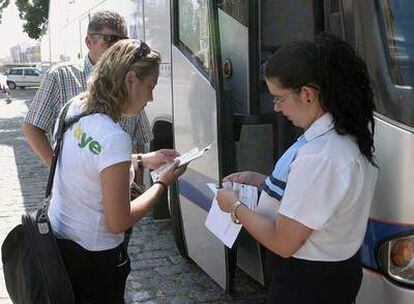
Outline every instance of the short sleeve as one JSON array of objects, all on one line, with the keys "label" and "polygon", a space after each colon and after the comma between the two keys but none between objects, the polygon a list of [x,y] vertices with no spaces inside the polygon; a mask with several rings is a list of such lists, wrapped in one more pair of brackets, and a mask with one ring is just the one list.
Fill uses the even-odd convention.
[{"label": "short sleeve", "polygon": [[41,129],[47,132],[51,131],[51,128],[54,124],[55,111],[58,107],[55,105],[59,104],[59,84],[56,75],[56,71],[50,71],[45,74],[38,90],[30,105],[28,112],[25,118],[25,122]]},{"label": "short sleeve", "polygon": [[307,156],[296,159],[292,164],[287,183],[284,195],[281,202],[279,213],[289,218],[293,219],[314,230],[318,230],[322,229],[333,215],[338,207],[345,199],[350,186],[350,174],[346,170],[339,172],[331,160],[323,157],[315,156]]},{"label": "short sleeve", "polygon": [[106,168],[115,164],[127,161],[131,161],[131,156],[132,152],[131,145],[131,141],[127,133],[118,133],[107,137],[102,141],[102,145],[100,144],[93,147],[94,151],[98,156],[98,169],[100,173]]}]

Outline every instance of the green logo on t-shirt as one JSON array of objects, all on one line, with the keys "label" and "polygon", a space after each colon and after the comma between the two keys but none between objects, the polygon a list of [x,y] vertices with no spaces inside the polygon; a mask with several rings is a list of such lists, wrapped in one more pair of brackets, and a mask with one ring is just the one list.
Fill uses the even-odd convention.
[{"label": "green logo on t-shirt", "polygon": [[89,145],[89,149],[93,154],[97,155],[101,153],[102,147],[101,149],[101,144],[90,136],[87,135],[82,129],[79,123],[75,128],[74,132],[74,136],[78,141],[78,145],[80,148],[84,148]]}]

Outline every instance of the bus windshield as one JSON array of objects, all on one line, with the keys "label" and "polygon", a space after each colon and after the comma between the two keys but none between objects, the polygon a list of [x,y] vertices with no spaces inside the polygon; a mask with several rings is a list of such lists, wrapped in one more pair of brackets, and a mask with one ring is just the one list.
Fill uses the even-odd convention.
[{"label": "bus windshield", "polygon": [[414,5],[414,1],[410,0],[380,0],[383,18],[384,32],[386,36],[388,58],[388,62],[393,82],[397,85],[412,87],[414,86]]}]

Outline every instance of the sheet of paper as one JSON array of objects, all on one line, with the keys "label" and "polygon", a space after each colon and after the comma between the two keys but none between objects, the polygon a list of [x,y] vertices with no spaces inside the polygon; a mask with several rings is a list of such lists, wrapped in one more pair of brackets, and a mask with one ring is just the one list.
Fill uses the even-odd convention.
[{"label": "sheet of paper", "polygon": [[[211,148],[212,144],[211,144],[206,147],[202,149],[200,149],[197,147],[194,148],[184,154],[181,155],[174,160],[180,160],[180,165],[184,165],[189,163],[194,160],[204,155],[206,151],[207,151]],[[155,170],[154,170],[150,173],[153,180],[153,182],[157,180],[161,172],[162,172],[168,168],[170,164],[166,164],[162,166]]]},{"label": "sheet of paper", "polygon": [[202,149],[200,149],[196,147],[192,149],[188,152],[182,155],[181,155],[177,158],[180,162],[180,165],[184,165],[204,155],[206,151],[207,151],[211,148],[212,144],[211,144],[206,147]]},{"label": "sheet of paper", "polygon": [[249,185],[237,183],[233,183],[233,190],[238,190],[239,192],[239,200],[243,203],[251,210],[256,211],[257,207],[258,197],[258,192],[257,187]]},{"label": "sheet of paper", "polygon": [[[205,223],[206,227],[228,247],[232,247],[241,229],[242,225],[233,223],[230,213],[223,212],[219,207],[216,199],[216,195],[219,188],[216,184],[209,183],[207,185],[215,195],[213,199],[212,204]],[[239,200],[247,205],[249,209],[255,210],[257,203],[257,188],[253,186],[236,183],[227,182],[223,183],[223,188],[237,190],[239,191]]]},{"label": "sheet of paper", "polygon": [[206,227],[218,238],[228,247],[231,248],[233,245],[242,227],[242,225],[234,223],[231,219],[230,213],[226,213],[221,211],[218,205],[216,198],[214,197],[211,207],[205,222]]},{"label": "sheet of paper", "polygon": [[219,191],[219,186],[217,184],[211,183],[207,183],[208,188],[215,194],[213,195],[217,195],[218,189]]}]

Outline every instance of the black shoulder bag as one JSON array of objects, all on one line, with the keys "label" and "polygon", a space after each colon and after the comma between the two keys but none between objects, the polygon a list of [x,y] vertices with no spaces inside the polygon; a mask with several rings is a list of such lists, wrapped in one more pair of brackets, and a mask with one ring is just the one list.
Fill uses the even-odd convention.
[{"label": "black shoulder bag", "polygon": [[37,211],[22,215],[22,222],[13,229],[7,236],[1,247],[4,276],[7,290],[13,303],[20,304],[73,304],[75,300],[70,280],[68,276],[47,214],[56,166],[60,151],[64,132],[86,114],[81,114],[74,117],[65,122],[66,113],[69,107],[69,102],[64,108],[61,113],[55,139],[56,143],[46,189],[45,198]]}]

